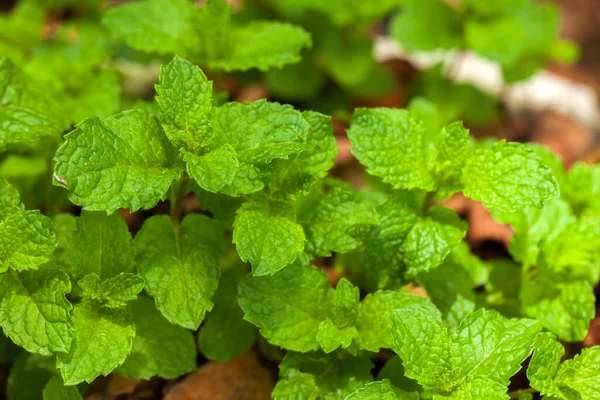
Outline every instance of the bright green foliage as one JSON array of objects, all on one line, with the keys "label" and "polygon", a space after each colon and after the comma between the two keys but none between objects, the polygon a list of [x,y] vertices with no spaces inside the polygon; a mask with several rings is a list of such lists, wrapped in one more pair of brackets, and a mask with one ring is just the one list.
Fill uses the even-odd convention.
[{"label": "bright green foliage", "polygon": [[43,400],[83,400],[83,398],[76,387],[70,386],[64,386],[63,382],[61,378],[56,376],[49,380],[46,386],[43,391]]},{"label": "bright green foliage", "polygon": [[165,67],[161,68],[160,83],[156,88],[158,95],[156,99],[161,111],[161,120],[163,128],[167,136],[176,148],[184,147],[191,151],[196,151],[207,144],[213,135],[209,124],[212,105],[212,82],[208,81],[203,72],[189,61],[176,57]]},{"label": "bright green foliage", "polygon": [[546,203],[541,210],[527,209],[513,215],[500,215],[501,219],[511,223],[516,231],[509,248],[511,255],[520,262],[525,273],[519,293],[523,313],[540,320],[545,328],[567,341],[583,340],[587,331],[589,322],[595,315],[595,299],[593,288],[600,278],[597,266],[600,261],[600,221],[595,217],[576,218],[568,203],[560,198]]},{"label": "bright green foliage", "polygon": [[420,273],[428,271],[440,265],[455,246],[459,244],[466,233],[466,226],[453,211],[439,206],[433,206],[423,213],[424,201],[422,194],[418,192],[409,193],[402,191],[389,197],[387,201],[378,208],[380,219],[379,226],[373,229],[367,237],[365,246],[367,276],[378,287],[387,287],[404,280],[413,278]]},{"label": "bright green foliage", "polygon": [[102,121],[96,118],[87,119],[80,123],[77,128],[66,136],[66,141],[59,149],[54,158],[55,166],[54,184],[67,188],[70,192],[69,197],[71,201],[82,206],[88,210],[103,210],[111,213],[119,208],[128,208],[132,211],[151,208],[164,198],[171,183],[180,176],[181,170],[174,166],[174,152],[159,124],[158,120],[140,109],[125,111]]},{"label": "bright green foliage", "polygon": [[[473,124],[481,125],[498,120],[499,116],[498,99],[489,94],[482,92],[471,84],[454,82],[449,80],[444,76],[442,67],[435,67],[420,73],[413,83],[413,90],[419,97],[413,97],[408,104],[408,108],[413,116],[425,122],[428,126],[433,125],[432,131],[437,131],[442,125],[458,120],[463,120]],[[417,107],[428,109],[425,114],[419,113]]]},{"label": "bright green foliage", "polygon": [[221,276],[218,289],[213,299],[215,304],[214,308],[207,315],[198,335],[198,345],[201,352],[206,358],[220,362],[225,362],[244,353],[253,346],[256,339],[256,329],[248,322],[243,319],[244,315],[237,302],[237,285],[234,276],[230,273],[226,273]]},{"label": "bright green foliage", "polygon": [[438,0],[405,0],[406,5],[401,12],[393,21],[391,27],[391,35],[397,39],[406,50],[413,51],[428,51],[440,48],[449,49],[459,47],[461,43],[460,29],[461,23],[460,14],[448,4]]},{"label": "bright green foliage", "polygon": [[87,275],[77,283],[83,290],[82,297],[96,300],[102,303],[105,307],[112,308],[119,308],[125,306],[127,301],[135,300],[140,292],[144,289],[145,281],[136,274],[125,272],[103,281],[94,273]]},{"label": "bright green foliage", "polygon": [[336,360],[335,355],[320,356],[314,353],[303,354],[288,352],[279,367],[279,373],[280,379],[274,389],[272,395],[275,400],[284,400],[300,398],[310,400],[322,399],[327,400],[342,399],[372,380],[370,371],[374,366],[367,357],[355,357]]},{"label": "bright green foliage", "polygon": [[392,387],[389,380],[382,380],[384,381],[373,382],[369,383],[345,397],[345,400],[418,400],[420,396],[416,393],[409,393],[396,388]]},{"label": "bright green foliage", "polygon": [[360,304],[356,324],[358,332],[357,344],[359,348],[374,352],[378,352],[380,348],[392,348],[393,344],[392,334],[390,331],[390,324],[394,310],[414,305],[434,314],[439,314],[438,310],[427,299],[399,291],[393,291],[381,290],[374,293],[368,294]]},{"label": "bright green foliage", "polygon": [[125,361],[132,348],[133,341],[135,337],[135,328],[123,309],[111,309],[102,307],[93,300],[85,300],[74,307],[72,318],[74,332],[73,343],[68,353],[59,353],[57,357],[57,366],[60,371],[66,385],[73,385],[82,382],[90,382],[98,376],[108,374]]},{"label": "bright green foliage", "polygon": [[0,177],[0,273],[11,269],[19,271],[29,269],[37,269],[39,265],[48,261],[57,244],[56,237],[51,220],[37,211],[25,210],[19,199],[19,194],[5,179]]},{"label": "bright green foliage", "polygon": [[0,323],[5,334],[15,343],[30,352],[45,355],[50,355],[55,352],[67,352],[70,348],[73,335],[70,314],[73,307],[65,297],[66,293],[70,292],[71,285],[67,275],[62,272],[45,268],[39,271],[24,271],[20,273],[12,271],[0,275]]},{"label": "bright green foliage", "polygon": [[142,379],[149,379],[155,375],[165,379],[173,379],[196,369],[196,353],[195,344],[192,333],[183,328],[173,325],[161,315],[150,298],[141,298],[128,304],[130,314],[135,326],[135,336],[131,352],[122,366],[118,367],[118,372],[124,376]]},{"label": "bright green foliage", "polygon": [[103,15],[103,24],[117,36],[123,39],[128,45],[141,51],[165,54],[185,53],[189,49],[198,45],[198,41],[195,37],[193,16],[197,10],[192,3],[185,0],[168,1],[162,0],[150,0],[129,3],[108,9]]},{"label": "bright green foliage", "polygon": [[43,356],[32,354],[23,353],[14,363],[11,367],[6,386],[6,397],[10,400],[39,400],[43,395],[43,391],[47,383],[50,379],[58,374],[55,365],[55,361],[53,357]]},{"label": "bright green foliage", "polygon": [[321,348],[328,353],[341,346],[353,352],[359,349],[374,351],[391,347],[391,336],[389,332],[390,317],[394,309],[414,304],[430,309],[435,310],[426,299],[401,292],[381,291],[368,295],[362,302],[358,302],[358,290],[343,278],[335,290],[329,286],[325,274],[316,268],[297,263],[271,276],[265,277],[249,276],[242,279],[239,284],[240,295],[239,304],[245,314],[245,319],[259,327],[262,335],[271,343],[292,351],[305,352]]},{"label": "bright green foliage", "polygon": [[405,7],[391,23],[391,35],[397,39],[403,47],[410,51],[430,51],[438,49],[467,49],[501,65],[505,78],[510,81],[525,79],[543,67],[547,61],[554,59],[565,62],[573,61],[577,54],[573,44],[558,40],[559,20],[558,8],[549,4],[540,4],[531,0],[516,0],[497,2],[474,0],[466,0],[456,7],[448,4],[441,0],[407,0]]},{"label": "bright green foliage", "polygon": [[233,241],[242,260],[251,262],[254,275],[271,275],[295,261],[298,253],[304,249],[305,236],[301,226],[295,222],[294,210],[284,203],[271,202],[266,199],[258,199],[247,202],[239,209],[234,224]]},{"label": "bright green foliage", "polygon": [[541,207],[544,201],[558,195],[558,185],[551,172],[538,156],[521,144],[500,142],[491,146],[473,150],[467,137],[468,131],[455,124],[444,127],[436,137],[428,137],[425,123],[416,120],[407,110],[377,108],[363,109],[355,110],[348,135],[354,146],[351,151],[366,167],[370,174],[379,177],[397,189],[418,189],[431,192],[441,189],[445,195],[462,190],[466,196],[483,202],[489,209],[511,212],[526,206]]},{"label": "bright green foliage", "polygon": [[317,256],[330,256],[332,251],[344,253],[354,249],[361,244],[361,240],[353,235],[353,231],[363,228],[368,229],[372,226],[379,225],[376,210],[369,204],[363,201],[356,192],[343,188],[333,188],[324,196],[319,199],[317,204],[311,201],[306,202],[299,212],[300,223],[306,233],[308,245],[307,251]]},{"label": "bright green foliage", "polygon": [[573,358],[559,365],[561,358],[564,354],[564,349],[552,334],[544,333],[539,336],[535,343],[535,350],[527,371],[527,375],[533,388],[539,391],[543,395],[562,400],[593,398],[600,389],[600,354],[598,347],[587,348]]},{"label": "bright green foliage", "polygon": [[305,111],[301,114],[310,127],[304,139],[311,149],[293,154],[286,159],[273,160],[267,170],[270,190],[281,196],[293,197],[306,192],[307,186],[313,184],[315,180],[323,178],[334,164],[334,159],[338,151],[335,139],[333,135],[333,129],[330,117],[317,112]]},{"label": "bright green foliage", "polygon": [[482,398],[504,398],[510,377],[520,370],[520,365],[531,353],[534,340],[541,327],[536,321],[523,319],[506,319],[496,312],[481,309],[467,316],[453,333],[449,335],[439,316],[419,306],[415,306],[396,310],[392,316],[392,333],[394,337],[394,349],[402,359],[407,377],[415,379],[423,386],[424,390],[441,398],[471,399]]},{"label": "bright green foliage", "polygon": [[321,322],[328,311],[328,303],[332,294],[332,290],[328,285],[327,278],[323,272],[314,267],[304,266],[299,264],[288,267],[272,276],[246,277],[239,282],[239,304],[245,314],[245,319],[260,328],[261,335],[268,339],[270,343],[281,346],[290,350],[304,352],[318,349],[317,334]]},{"label": "bright green foliage", "polygon": [[469,247],[464,243],[459,244],[461,245],[456,246],[440,266],[431,271],[419,275],[419,280],[423,285],[433,303],[445,314],[451,311],[453,306],[461,302],[468,302],[473,303],[475,300],[474,288],[487,282],[489,273],[486,265],[475,256],[471,254]]},{"label": "bright green foliage", "polygon": [[69,126],[59,105],[48,94],[32,83],[26,75],[8,59],[0,57],[0,152],[10,147],[38,148],[48,144],[56,143],[62,134]]},{"label": "bright green foliage", "polygon": [[244,25],[236,23],[229,18],[231,11],[228,5],[222,0],[211,0],[200,9],[185,0],[144,0],[113,7],[106,11],[103,17],[103,24],[117,36],[130,46],[141,51],[163,54],[179,54],[215,69],[232,70],[245,70],[256,68],[264,71],[272,67],[280,67],[286,64],[298,62],[301,49],[311,44],[310,36],[302,29],[289,24],[274,22],[254,22]]},{"label": "bright green foliage", "polygon": [[[225,1],[142,0],[101,8],[98,0],[24,0],[0,24],[0,118],[0,180],[0,323],[6,336],[0,337],[0,363],[13,363],[7,385],[7,399],[80,399],[86,383],[114,372],[129,378],[174,380],[198,368],[195,332],[202,357],[222,363],[256,349],[272,361],[282,359],[273,399],[456,399],[507,398],[507,384],[534,349],[528,372],[532,388],[551,398],[590,399],[599,389],[596,347],[560,365],[563,350],[553,335],[565,341],[582,341],[595,310],[593,289],[599,281],[600,245],[597,168],[579,164],[566,174],[560,162],[539,148],[513,143],[472,140],[458,118],[481,122],[495,115],[494,101],[465,85],[447,85],[435,70],[416,86],[428,99],[412,100],[408,110],[357,108],[348,133],[355,155],[370,175],[358,191],[340,179],[328,178],[337,150],[331,116],[265,100],[245,103],[226,102],[231,77],[218,72],[288,66],[267,76],[273,96],[302,94],[301,108],[336,109],[339,121],[346,121],[349,101],[382,94],[396,83],[374,59],[369,24],[406,4],[393,27],[408,39],[407,49],[471,46],[481,55],[500,61],[507,78],[525,76],[549,58],[566,59],[568,47],[555,41],[556,18],[551,8],[524,0],[493,2],[466,0],[457,8],[435,0],[320,1],[306,0],[261,1],[235,13]],[[459,192],[481,202],[515,230],[508,257],[482,262],[463,241],[468,227],[457,213],[437,203]],[[389,348],[397,352],[373,378],[375,352],[380,367]],[[262,76],[257,71],[235,75],[235,82],[250,82]],[[271,21],[276,16],[304,25],[313,37],[292,24]],[[155,101],[145,101],[158,77]],[[54,15],[70,15],[57,28]],[[17,345],[34,355],[15,356]],[[158,71],[163,56],[175,57]],[[41,208],[50,218],[24,208]],[[413,295],[424,289],[428,297]]]},{"label": "bright green foliage", "polygon": [[285,12],[297,8],[314,11],[324,14],[336,25],[343,26],[351,24],[357,24],[382,17],[404,3],[404,0],[385,0],[369,2],[365,2],[358,0],[334,0],[327,3],[326,4],[318,0],[270,0],[267,2],[281,12]]},{"label": "bright green foliage", "polygon": [[125,222],[117,212],[107,216],[104,212],[83,212],[77,220],[77,230],[73,235],[67,251],[68,259],[72,267],[72,276],[78,280],[91,275],[95,275],[98,281],[112,278],[121,273],[131,272],[134,267],[134,250],[132,244],[132,239]]},{"label": "bright green foliage", "polygon": [[197,329],[204,318],[205,313],[214,307],[211,299],[217,288],[222,255],[223,239],[219,225],[205,216],[198,214],[193,214],[186,217],[178,228],[173,225],[171,219],[163,215],[148,218],[134,239],[138,274],[146,281],[146,292],[155,299],[157,308],[169,322],[190,329]]},{"label": "bright green foliage", "polygon": [[464,184],[463,193],[467,196],[484,203],[488,208],[508,212],[515,211],[527,206],[541,207],[545,201],[559,194],[558,186],[549,169],[542,164],[538,156],[522,145],[515,143],[499,142],[490,147],[478,150],[467,161],[463,169],[462,180]]}]

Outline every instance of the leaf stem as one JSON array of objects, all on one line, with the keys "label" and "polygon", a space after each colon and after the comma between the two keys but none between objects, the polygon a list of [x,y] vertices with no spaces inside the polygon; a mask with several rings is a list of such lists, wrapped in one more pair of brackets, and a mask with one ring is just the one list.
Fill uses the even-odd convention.
[{"label": "leaf stem", "polygon": [[185,199],[187,192],[187,185],[189,180],[189,176],[184,171],[184,173],[178,187],[177,196],[174,200],[172,195],[171,198],[171,210],[170,214],[173,224],[174,229],[178,231],[181,218],[183,203]]},{"label": "leaf stem", "polygon": [[425,195],[423,203],[422,212],[425,212],[430,206],[433,198],[436,192],[434,191],[430,191],[432,192],[427,192]]},{"label": "leaf stem", "polygon": [[519,398],[521,394],[530,393],[535,393],[539,392],[535,389],[531,388],[528,388],[524,389],[519,389],[508,393],[510,399],[517,399]]}]

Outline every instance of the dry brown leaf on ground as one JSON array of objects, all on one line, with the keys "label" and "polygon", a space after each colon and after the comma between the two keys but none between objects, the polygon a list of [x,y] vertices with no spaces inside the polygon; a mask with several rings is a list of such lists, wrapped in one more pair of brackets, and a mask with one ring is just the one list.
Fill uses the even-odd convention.
[{"label": "dry brown leaf on ground", "polygon": [[254,352],[249,352],[228,362],[222,363],[212,361],[205,364],[199,369],[171,388],[165,396],[164,400],[270,400],[275,378],[260,362]]}]

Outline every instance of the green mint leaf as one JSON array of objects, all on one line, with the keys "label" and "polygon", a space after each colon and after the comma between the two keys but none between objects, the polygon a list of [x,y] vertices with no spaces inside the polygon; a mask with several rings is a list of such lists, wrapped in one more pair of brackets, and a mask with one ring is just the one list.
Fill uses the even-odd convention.
[{"label": "green mint leaf", "polygon": [[419,222],[419,218],[423,205],[423,195],[418,191],[408,192],[401,191],[398,195],[393,195],[377,208],[380,219],[379,226],[375,227],[366,239],[365,254],[365,262],[366,276],[373,286],[382,288],[395,286],[396,283],[403,283],[405,267],[399,253],[403,246],[408,234],[415,224]]},{"label": "green mint leaf", "polygon": [[405,372],[403,363],[399,356],[395,355],[392,358],[388,359],[384,366],[379,372],[377,376],[377,380],[389,380],[393,386],[403,389],[410,392],[422,392],[423,389],[416,381],[405,376]]},{"label": "green mint leaf", "polygon": [[566,361],[559,365],[561,359],[565,352],[563,346],[556,340],[555,336],[549,333],[541,333],[535,343],[534,354],[527,370],[527,376],[532,387],[539,391],[542,395],[562,400],[575,399],[593,398],[600,388],[600,373],[597,366],[600,362],[600,347],[596,346],[582,350],[581,354],[577,355],[572,359]]},{"label": "green mint leaf", "polygon": [[103,13],[102,23],[117,37],[133,48],[146,52],[162,54],[186,54],[188,50],[192,49],[198,45],[194,23],[194,14],[198,11],[192,3],[185,0],[143,0],[119,5],[110,8]]},{"label": "green mint leaf", "polygon": [[77,280],[84,278],[87,274],[95,274],[99,279],[104,280],[114,277],[123,272],[131,272],[134,267],[134,250],[131,235],[125,222],[118,212],[110,215],[100,212],[88,212],[84,211],[77,220],[77,229],[72,238],[67,251],[68,257],[72,267],[73,278]]},{"label": "green mint leaf", "polygon": [[71,108],[70,113],[73,121],[81,121],[88,117],[106,118],[115,113],[120,109],[121,95],[121,87],[119,81],[119,77],[116,72],[107,69],[101,71],[88,80],[87,80],[83,89],[70,103]]},{"label": "green mint leaf", "polygon": [[486,277],[487,269],[483,262],[470,253],[470,249],[465,242],[453,249],[453,250],[440,266],[431,271],[419,275],[419,279],[425,288],[433,303],[446,315],[457,301],[475,301],[475,294],[474,289],[487,281]]},{"label": "green mint leaf", "polygon": [[315,67],[316,59],[315,52],[303,52],[301,60],[297,63],[288,65],[280,69],[271,69],[266,73],[265,80],[271,94],[277,98],[288,100],[309,100],[317,97],[322,89],[326,81],[326,74],[320,69]]},{"label": "green mint leaf", "polygon": [[471,20],[466,22],[465,27],[465,41],[467,46],[483,57],[496,62],[502,65],[512,66],[522,57],[525,50],[525,43],[523,43],[524,32],[519,20],[513,16],[507,16],[488,21],[483,21]]},{"label": "green mint leaf", "polygon": [[274,160],[267,171],[269,178],[269,186],[272,192],[283,193],[288,196],[292,196],[305,192],[304,182],[308,181],[311,185],[314,180],[324,178],[329,170],[334,164],[334,160],[338,150],[333,132],[331,117],[312,111],[305,111],[301,114],[310,126],[306,136],[307,143],[312,147],[312,151],[305,151],[291,155],[288,160]]},{"label": "green mint leaf", "polygon": [[535,153],[522,144],[501,141],[489,147],[478,150],[467,160],[462,172],[463,193],[468,197],[482,202],[488,209],[506,212],[513,212],[528,206],[541,207],[545,201],[558,196],[559,190],[557,182],[550,170]]},{"label": "green mint leaf", "polygon": [[317,338],[320,323],[328,313],[333,289],[329,287],[326,275],[320,270],[313,266],[305,266],[298,263],[282,270],[271,276],[247,276],[239,281],[239,304],[245,315],[245,319],[260,328],[261,335],[271,343],[289,350],[303,352],[319,349]]},{"label": "green mint leaf", "polygon": [[344,400],[417,400],[420,398],[418,393],[410,393],[396,388],[391,385],[389,380],[386,380],[368,383],[364,386],[345,397]]},{"label": "green mint leaf", "polygon": [[449,360],[448,335],[447,330],[442,323],[441,317],[435,309],[429,309],[419,305],[414,305],[398,309],[391,314],[391,334],[393,338],[393,350],[399,355],[403,362],[406,377],[414,379],[427,390],[435,390],[436,386],[443,377]]},{"label": "green mint leaf", "polygon": [[[333,144],[330,140],[329,121],[315,113],[300,113],[289,106],[260,100],[253,103],[229,103],[213,109],[211,125],[215,136],[209,150],[201,155],[186,153],[184,157],[189,174],[204,189],[214,193],[222,193],[232,196],[254,193],[262,189],[271,176],[275,182],[274,186],[279,189],[290,185],[295,190],[298,180],[305,180],[307,174],[321,177],[326,172],[322,169],[331,166]],[[306,170],[297,172],[300,164]],[[308,168],[309,162],[316,162]],[[299,176],[289,175],[298,172]]]},{"label": "green mint leaf", "polygon": [[77,283],[83,290],[82,297],[100,301],[105,307],[112,308],[119,308],[125,306],[127,301],[135,300],[144,287],[145,283],[143,279],[137,275],[132,273],[124,272],[102,281],[100,277],[94,273],[87,275]]},{"label": "green mint leaf", "polygon": [[461,15],[449,5],[439,0],[407,0],[402,12],[392,21],[390,32],[393,37],[400,42],[403,48],[409,51],[429,51],[441,48],[448,49],[460,47],[462,40],[460,33],[461,23]]},{"label": "green mint leaf", "polygon": [[311,38],[308,32],[301,28],[287,23],[266,21],[258,21],[239,26],[231,25],[225,33],[225,38],[221,39],[226,42],[219,54],[213,57],[206,57],[206,62],[209,67],[229,71],[235,70],[242,71],[254,68],[265,71],[271,68],[280,68],[287,64],[292,64],[300,61],[300,53],[303,48],[311,46]]},{"label": "green mint leaf", "polygon": [[332,318],[336,325],[342,327],[353,325],[356,321],[358,315],[358,311],[360,294],[359,288],[353,285],[350,281],[345,278],[341,278],[338,282],[332,300]]},{"label": "green mint leaf", "polygon": [[596,217],[585,217],[567,225],[557,234],[553,236],[547,237],[542,245],[542,251],[537,263],[541,266],[563,274],[568,275],[570,279],[577,278],[581,278],[587,280],[590,284],[595,285],[598,281],[600,277],[597,266],[600,261],[600,218]]},{"label": "green mint leaf", "polygon": [[580,355],[576,355],[573,359],[568,360],[561,364],[556,375],[555,381],[565,395],[565,398],[573,398],[573,392],[575,392],[582,398],[592,398],[597,394],[600,387],[600,373],[597,367],[600,363],[600,347],[595,346],[583,350]]},{"label": "green mint leaf", "polygon": [[55,376],[49,380],[45,387],[43,391],[43,400],[84,400],[77,388],[73,386],[65,386],[60,376]]},{"label": "green mint leaf", "polygon": [[295,220],[295,213],[290,204],[270,201],[263,198],[259,198],[245,202],[238,211],[233,227],[233,242],[242,261],[249,261],[252,265],[252,274],[257,275],[271,275],[294,262],[299,252],[303,251],[305,238],[303,229]]},{"label": "green mint leaf", "polygon": [[407,307],[414,305],[427,312],[433,315],[438,315],[439,311],[432,305],[428,299],[402,292],[396,291],[385,291],[381,290],[374,293],[368,294],[360,304],[356,325],[359,335],[357,339],[357,344],[360,349],[376,352],[383,348],[392,348],[393,344],[392,334],[390,331],[391,321],[394,310]]},{"label": "green mint leaf", "polygon": [[25,211],[20,201],[18,192],[4,178],[0,177],[0,273],[11,269],[19,271],[30,269],[37,269],[39,265],[49,261],[53,252],[57,245],[56,236],[51,219],[37,211],[29,210]]},{"label": "green mint leaf", "polygon": [[343,398],[372,380],[371,370],[374,366],[367,357],[350,357],[343,359],[336,359],[335,354],[323,356],[311,353],[303,354],[288,352],[279,366],[279,373],[280,379],[273,390],[272,397],[276,400],[288,400],[300,398],[310,400],[331,400]]},{"label": "green mint leaf", "polygon": [[74,329],[74,339],[69,352],[58,354],[56,364],[66,385],[73,385],[83,382],[90,382],[100,375],[107,375],[124,362],[131,351],[135,333],[134,325],[129,321],[126,311],[119,309],[110,309],[102,307],[93,301],[85,300],[74,307],[72,318]]},{"label": "green mint leaf", "polygon": [[5,334],[15,343],[30,352],[45,355],[50,355],[55,352],[68,352],[70,348],[73,334],[70,313],[73,307],[64,295],[71,291],[71,284],[67,275],[61,272],[45,268],[39,271],[7,272],[0,275],[0,323]]},{"label": "green mint leaf", "polygon": [[407,268],[406,273],[407,277],[414,277],[423,272],[426,272],[440,265],[455,246],[457,246],[466,235],[467,224],[458,217],[454,211],[440,206],[433,206],[425,213],[424,217],[411,228],[406,237],[401,253]]},{"label": "green mint leaf", "polygon": [[231,102],[214,109],[212,123],[215,136],[214,140],[217,145],[230,145],[237,151],[239,160],[251,164],[266,164],[277,158],[287,159],[290,155],[311,149],[305,143],[311,127],[308,121],[303,118],[302,113],[287,105],[260,100],[252,103],[241,103]]},{"label": "green mint leaf", "polygon": [[378,216],[372,205],[362,200],[356,191],[339,188],[334,188],[324,195],[316,205],[312,202],[306,203],[304,209],[300,209],[298,217],[300,223],[306,233],[307,249],[317,257],[330,256],[332,251],[342,253],[348,252],[358,247],[362,241],[352,235],[352,229],[379,225]]},{"label": "green mint leaf", "polygon": [[45,17],[44,10],[34,1],[19,1],[12,9],[9,15],[0,15],[0,24],[3,28],[0,34],[0,43],[5,46],[5,42],[11,43],[16,47],[22,49],[29,48],[41,41],[41,34],[42,28],[45,22]]},{"label": "green mint leaf", "polygon": [[207,315],[198,335],[198,346],[203,355],[208,359],[220,362],[225,362],[243,354],[253,346],[256,340],[256,329],[248,322],[243,319],[244,315],[238,304],[238,292],[235,277],[230,273],[224,273],[220,279],[218,289],[213,299],[215,306]]},{"label": "green mint leaf", "polygon": [[436,156],[433,172],[438,182],[447,182],[452,185],[460,178],[464,164],[470,153],[470,146],[471,142],[468,130],[464,128],[462,122],[455,122],[442,128],[438,136],[435,148]]},{"label": "green mint leaf", "polygon": [[391,11],[399,6],[404,4],[404,0],[382,0],[375,2],[364,2],[360,0],[336,0],[325,3],[315,0],[266,0],[269,6],[275,8],[280,13],[284,15],[293,14],[296,12],[296,7],[300,9],[304,12],[313,11],[327,16],[338,29],[347,25],[357,25],[384,17]]},{"label": "green mint leaf", "polygon": [[43,391],[47,383],[50,379],[58,374],[55,365],[55,361],[54,357],[44,356],[33,354],[23,353],[15,362],[11,367],[6,386],[6,397],[10,400],[38,400],[43,398]]},{"label": "green mint leaf", "polygon": [[[600,168],[596,166],[591,166],[581,162],[577,162],[569,170],[564,182],[561,181],[561,195],[567,199],[575,211],[579,215],[599,215],[600,203],[598,200],[600,192]],[[564,174],[563,166],[561,162],[559,165],[560,171]]]},{"label": "green mint leaf", "polygon": [[429,392],[443,394],[458,398],[493,398],[505,396],[510,377],[519,371],[521,363],[530,355],[533,343],[541,327],[536,321],[523,319],[506,319],[495,311],[488,311],[481,309],[467,316],[450,336],[439,315],[418,306],[413,306],[395,310],[392,319],[392,333],[394,337],[394,349],[402,359],[407,377],[415,379]]},{"label": "green mint leaf", "polygon": [[200,156],[189,152],[185,153],[184,157],[187,167],[187,171],[191,178],[202,188],[213,193],[221,193],[231,196],[239,196],[242,194],[251,194],[261,190],[264,186],[261,175],[261,171],[253,165],[239,160],[238,154],[232,146],[228,145],[223,145],[214,150]]},{"label": "green mint leaf", "polygon": [[357,337],[358,332],[355,326],[349,326],[341,328],[336,325],[330,318],[325,318],[319,325],[317,336],[318,343],[325,353],[331,353],[339,347],[346,349],[351,345],[353,340]]},{"label": "green mint leaf", "polygon": [[[515,234],[511,240],[509,251],[512,257],[526,266],[533,266],[538,264],[538,260],[544,247],[543,244],[546,241],[555,245],[559,245],[566,237],[560,240],[554,240],[566,227],[576,221],[568,203],[558,198],[547,201],[542,208],[529,207],[514,214],[508,215],[497,215],[501,221],[510,223],[515,230]],[[549,251],[553,251],[552,246],[548,246]]]},{"label": "green mint leaf", "polygon": [[560,399],[566,399],[554,381],[554,379],[559,368],[559,364],[565,352],[564,348],[556,339],[553,333],[543,332],[539,334],[534,343],[534,352],[527,369],[527,374],[531,387],[539,391],[542,395],[554,397]]},{"label": "green mint leaf", "polygon": [[175,379],[196,369],[196,348],[192,333],[183,328],[173,325],[162,316],[155,306],[153,300],[146,298],[141,298],[128,304],[130,314],[135,326],[135,336],[131,353],[117,371],[124,376],[147,380],[155,376],[165,379]]},{"label": "green mint leaf", "polygon": [[149,295],[155,299],[157,308],[169,322],[193,330],[197,329],[204,318],[206,312],[212,309],[213,305],[211,299],[217,288],[223,247],[223,236],[218,223],[201,214],[190,214],[185,217],[179,227],[174,227],[170,218],[164,215],[153,216],[145,221],[141,229],[137,234],[134,241],[138,274],[146,281],[146,289]]},{"label": "green mint leaf", "polygon": [[64,271],[69,275],[73,275],[72,268],[68,256],[68,249],[72,241],[76,231],[77,223],[78,218],[71,214],[67,213],[61,213],[54,216],[53,223],[56,234],[57,242],[57,246],[53,254],[52,259],[53,262],[60,266],[60,269]]},{"label": "green mint leaf", "polygon": [[513,11],[521,6],[530,0],[506,0],[500,3],[491,3],[484,0],[463,0],[462,4],[467,8],[472,10],[482,15],[491,15],[500,14]]},{"label": "green mint leaf", "polygon": [[42,149],[59,141],[62,134],[69,126],[69,121],[64,117],[65,113],[61,109],[60,102],[40,88],[7,58],[0,58],[0,150],[5,150],[9,147],[14,146],[37,149]]},{"label": "green mint leaf", "polygon": [[176,148],[184,147],[191,151],[197,151],[208,143],[212,137],[210,123],[212,104],[212,82],[208,81],[202,70],[190,62],[177,56],[170,63],[160,69],[160,84],[156,86],[157,95],[156,100],[160,109],[160,118],[166,135]]},{"label": "green mint leaf", "polygon": [[585,280],[568,278],[541,268],[538,273],[524,280],[519,294],[521,301],[521,307],[524,314],[540,320],[544,327],[562,339],[569,342],[581,341],[585,338],[589,325],[589,321],[595,316],[595,298],[592,285]]},{"label": "green mint leaf", "polygon": [[96,118],[87,119],[80,123],[77,128],[66,136],[66,141],[58,150],[54,158],[55,163],[54,184],[68,189],[70,200],[88,210],[101,210],[111,213],[120,208],[129,208],[131,212],[141,209],[148,209],[153,207],[164,198],[172,182],[180,177],[181,171],[173,166],[174,150],[161,128],[157,120],[146,112],[138,109],[125,111],[102,121]]},{"label": "green mint leaf", "polygon": [[373,58],[373,41],[365,37],[356,38],[352,36],[343,34],[342,31],[332,30],[327,32],[324,36],[320,51],[324,67],[330,76],[343,88],[351,88],[359,84],[367,77],[373,66],[376,62]]},{"label": "green mint leaf", "polygon": [[351,150],[355,157],[366,167],[369,174],[382,178],[384,182],[391,184],[394,188],[419,189],[430,191],[435,189],[436,183],[427,168],[429,155],[425,139],[426,129],[424,124],[416,120],[405,110],[381,108],[368,109],[359,107],[354,113],[348,135],[353,145]]}]

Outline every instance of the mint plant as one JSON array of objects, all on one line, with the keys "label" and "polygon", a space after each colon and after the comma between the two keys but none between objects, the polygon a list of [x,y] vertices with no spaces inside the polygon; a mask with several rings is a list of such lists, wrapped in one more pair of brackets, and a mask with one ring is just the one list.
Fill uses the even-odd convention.
[{"label": "mint plant", "polygon": [[[596,346],[566,360],[563,342],[582,342],[595,312],[594,288],[599,279],[598,168],[578,164],[566,172],[559,159],[538,146],[494,140],[475,141],[461,122],[445,123],[456,114],[420,97],[408,109],[355,108],[347,132],[354,156],[366,171],[366,185],[358,189],[331,174],[337,149],[330,116],[266,100],[225,103],[216,81],[222,77],[220,71],[266,70],[298,62],[301,50],[314,40],[316,52],[323,43],[335,43],[329,55],[345,64],[343,47],[336,42],[356,39],[350,25],[381,18],[400,5],[396,1],[358,2],[350,9],[334,2],[268,2],[272,10],[295,5],[308,16],[313,11],[327,16],[327,41],[288,23],[248,20],[248,16],[232,14],[228,4],[213,0],[200,7],[185,1],[141,0],[103,9],[97,1],[22,1],[10,15],[1,17],[8,30],[0,32],[0,363],[12,364],[6,388],[7,399],[82,399],[89,384],[101,376],[114,374],[146,380],[157,377],[171,381],[198,369],[198,356],[224,363],[248,351],[260,351],[280,366],[273,399],[419,399],[594,398],[600,387],[600,361]],[[442,202],[458,192],[485,205],[499,222],[509,223],[516,230],[505,258],[482,260],[463,242],[469,225]],[[163,59],[152,100],[130,99],[116,79],[116,59],[132,52],[144,60]],[[36,35],[48,10],[71,8],[76,16],[48,39]],[[317,265],[332,264],[340,279],[335,282]],[[495,16],[497,12],[471,0],[468,8]],[[527,375],[529,386],[511,387],[513,377]],[[360,65],[369,40],[357,39]]]},{"label": "mint plant", "polygon": [[512,0],[492,3],[484,0],[463,0],[455,7],[441,0],[406,0],[404,9],[399,13],[390,26],[391,35],[397,39],[407,51],[429,51],[437,49],[448,49],[471,50],[482,57],[500,64],[506,81],[516,81],[525,79],[543,67],[548,60],[567,62],[574,60],[577,56],[577,50],[572,43],[556,39],[559,26],[559,12],[555,6],[548,4],[540,4],[531,0]]}]

